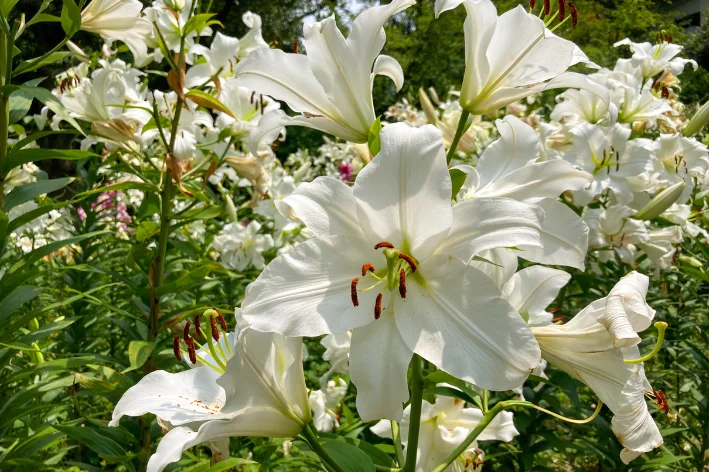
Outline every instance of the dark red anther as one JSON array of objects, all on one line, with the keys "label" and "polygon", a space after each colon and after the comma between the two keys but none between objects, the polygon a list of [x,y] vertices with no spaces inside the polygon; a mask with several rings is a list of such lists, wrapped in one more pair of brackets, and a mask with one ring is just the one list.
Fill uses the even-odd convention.
[{"label": "dark red anther", "polygon": [[366,263],[362,266],[361,271],[361,273],[363,277],[366,276],[367,272],[371,272],[374,273],[375,271],[375,267],[370,263]]},{"label": "dark red anther", "polygon": [[550,10],[551,6],[550,4],[550,0],[544,0],[544,4],[543,8],[544,14],[545,16],[550,14]]},{"label": "dark red anther", "polygon": [[374,247],[375,250],[377,250],[381,248],[394,248],[394,246],[392,243],[385,241],[384,241],[377,243]]},{"label": "dark red anther", "polygon": [[255,93],[257,92],[253,91],[250,97],[250,104],[253,104],[254,102]]},{"label": "dark red anther", "polygon": [[217,313],[217,318],[221,327],[225,333],[228,329],[227,323],[223,315],[215,308],[214,309]]},{"label": "dark red anther", "polygon": [[191,325],[191,321],[187,321],[184,328],[183,333],[183,337],[186,341],[187,337],[189,337],[189,333]]},{"label": "dark red anther", "polygon": [[569,2],[568,5],[570,11],[570,15],[572,20],[572,26],[575,28],[577,26],[578,20],[578,11],[575,6],[572,2]]},{"label": "dark red anther", "polygon": [[669,413],[670,409],[669,403],[664,393],[660,390],[653,391],[659,410],[664,412],[666,415]]},{"label": "dark red anther", "polygon": [[188,353],[190,361],[193,365],[197,363],[196,352],[194,340],[191,336],[187,338],[186,342],[188,349]]},{"label": "dark red anther", "polygon": [[265,110],[265,106],[264,102],[263,95],[260,95],[260,99],[259,103],[260,103],[261,114],[263,115]]},{"label": "dark red anther", "polygon": [[293,45],[293,52],[294,54],[298,54],[299,52],[299,44],[298,39],[295,39]]},{"label": "dark red anther", "polygon": [[404,269],[401,269],[400,272],[399,287],[399,291],[401,298],[405,299],[406,297],[407,290],[406,279],[406,273]]},{"label": "dark red anther", "polygon": [[408,263],[411,268],[412,273],[416,272],[417,268],[417,265],[413,258],[406,254],[402,253],[403,254],[399,254],[399,258],[404,260]]},{"label": "dark red anther", "polygon": [[382,310],[382,298],[383,296],[380,292],[377,296],[375,303],[374,314],[375,320],[377,320],[380,318]]},{"label": "dark red anther", "polygon": [[559,13],[558,17],[559,21],[563,21],[566,16],[566,0],[559,0]]},{"label": "dark red anther", "polygon": [[536,0],[530,0],[529,2],[529,6],[530,10],[533,10],[536,4]]},{"label": "dark red anther", "polygon": [[213,339],[218,342],[220,337],[219,332],[217,326],[217,321],[215,316],[210,316],[210,320],[212,335]]},{"label": "dark red anther", "polygon": [[669,89],[665,86],[663,86],[662,89],[661,95],[663,99],[665,99],[669,98],[670,92],[669,94]]},{"label": "dark red anther", "polygon": [[200,324],[201,324],[201,320],[199,314],[195,315],[194,323],[196,335],[195,338],[199,340],[202,336]]},{"label": "dark red anther", "polygon": [[358,278],[354,278],[351,282],[351,297],[352,303],[354,307],[358,307],[359,303],[358,304],[357,285],[359,280]]},{"label": "dark red anther", "polygon": [[173,340],[173,351],[175,356],[177,360],[181,362],[183,359],[182,360],[182,355],[180,349],[180,338],[179,336],[175,336]]}]

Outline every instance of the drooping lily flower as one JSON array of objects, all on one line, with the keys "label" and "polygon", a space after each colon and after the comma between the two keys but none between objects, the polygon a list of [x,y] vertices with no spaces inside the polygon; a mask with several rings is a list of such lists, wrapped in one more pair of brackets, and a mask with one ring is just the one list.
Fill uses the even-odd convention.
[{"label": "drooping lily flower", "polygon": [[307,55],[286,53],[276,49],[263,49],[255,51],[237,66],[236,73],[241,85],[286,102],[298,115],[290,117],[281,111],[270,112],[262,118],[257,129],[252,133],[251,146],[254,152],[264,135],[288,125],[300,125],[320,130],[352,142],[360,143],[367,142],[369,130],[376,118],[372,98],[372,83],[374,75],[385,75],[393,80],[398,91],[404,83],[403,71],[397,61],[391,57],[379,54],[385,42],[383,25],[393,15],[415,4],[415,0],[395,0],[388,4],[367,9],[354,20],[349,36],[345,38],[339,30],[334,15],[323,21],[304,26],[304,43]]},{"label": "drooping lily flower", "polygon": [[647,407],[644,397],[655,395],[645,375],[642,363],[627,363],[623,361],[640,358],[637,345],[641,340],[637,333],[649,327],[656,312],[645,301],[649,281],[647,277],[636,272],[632,272],[620,280],[607,296],[590,304],[566,324],[531,328],[542,348],[542,355],[545,360],[588,385],[613,412],[612,428],[624,448],[621,453],[621,459],[626,464],[640,455],[662,445],[662,437]]},{"label": "drooping lily flower", "polygon": [[99,35],[110,44],[114,41],[120,41],[125,43],[133,53],[135,65],[143,65],[147,58],[147,41],[152,32],[153,26],[146,18],[140,17],[144,5],[138,0],[92,0],[81,13],[81,29]]},{"label": "drooping lily flower", "polygon": [[[437,396],[434,405],[424,400],[422,406],[416,467],[415,472],[429,472],[442,463],[464,440],[483,418],[483,412],[476,408],[465,408],[465,402],[456,398]],[[478,448],[477,440],[488,441],[510,441],[519,434],[514,425],[512,412],[501,411],[462,455],[445,470],[449,472],[479,471],[483,464],[484,452]],[[402,445],[406,448],[411,419],[411,407],[407,406],[400,426]],[[391,421],[383,420],[370,428],[373,433],[385,438],[392,438]]]},{"label": "drooping lily flower", "polygon": [[110,426],[117,426],[122,415],[139,416],[152,412],[170,429],[160,442],[156,452],[149,460],[147,472],[161,472],[167,465],[180,459],[183,451],[201,443],[222,444],[217,452],[228,455],[228,438],[235,436],[291,437],[297,435],[310,420],[311,416],[302,363],[302,342],[300,338],[287,338],[277,334],[262,333],[246,327],[239,332],[220,337],[214,356],[206,348],[194,351],[195,339],[188,334],[189,325],[185,331],[185,342],[192,343],[189,354],[196,367],[176,374],[163,371],[153,371],[125,393],[114,409]]},{"label": "drooping lily flower", "polygon": [[576,88],[585,89],[598,95],[608,104],[609,92],[599,84],[583,75],[566,71],[574,64],[590,61],[576,45],[553,34],[539,17],[527,13],[521,5],[499,16],[491,0],[437,0],[435,7],[436,18],[443,12],[456,8],[462,3],[466,9],[467,15],[464,26],[466,54],[466,69],[460,99],[461,106],[473,114],[489,114],[522,98],[553,88]]},{"label": "drooping lily flower", "polygon": [[654,45],[648,42],[638,43],[632,42],[628,37],[615,43],[614,46],[628,45],[633,53],[631,59],[621,59],[617,62],[630,62],[635,67],[639,67],[644,78],[651,78],[668,69],[676,76],[682,73],[686,65],[690,63],[695,71],[698,66],[695,60],[681,58],[676,56],[682,51],[683,47],[679,45],[664,41]]},{"label": "drooping lily flower", "polygon": [[519,247],[524,250],[518,253],[520,257],[540,263],[571,266],[583,269],[586,252],[588,228],[574,212],[555,198],[565,191],[581,191],[592,181],[592,176],[583,170],[577,170],[570,163],[557,159],[539,162],[539,138],[533,129],[514,116],[509,116],[495,122],[501,137],[485,149],[476,167],[464,166],[455,167],[468,174],[457,200],[467,200],[485,197],[504,197],[540,205],[546,213],[541,232],[542,243],[540,247]]},{"label": "drooping lily flower", "polygon": [[402,123],[386,126],[381,133],[381,151],[357,176],[353,188],[334,178],[321,177],[310,183],[304,183],[278,204],[283,214],[299,218],[316,236],[275,259],[247,289],[243,305],[245,317],[255,329],[299,336],[345,333],[353,329],[350,356],[351,379],[358,389],[357,410],[365,421],[382,418],[401,419],[403,402],[409,398],[405,372],[414,352],[452,374],[487,389],[502,390],[517,387],[539,362],[537,348],[526,325],[487,276],[467,264],[473,255],[492,247],[538,246],[539,228],[543,214],[537,206],[502,198],[477,198],[451,207],[451,184],[440,131],[430,125],[415,129]]}]

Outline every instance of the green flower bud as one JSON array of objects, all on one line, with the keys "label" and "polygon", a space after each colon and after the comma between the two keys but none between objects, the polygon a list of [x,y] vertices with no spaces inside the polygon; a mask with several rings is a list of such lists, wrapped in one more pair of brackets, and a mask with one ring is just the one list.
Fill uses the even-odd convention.
[{"label": "green flower bud", "polygon": [[709,122],[709,101],[707,101],[691,119],[687,125],[682,131],[682,134],[686,137],[690,137],[700,132],[703,127]]},{"label": "green flower bud", "polygon": [[681,195],[686,185],[684,181],[681,181],[665,189],[654,197],[651,201],[636,214],[632,217],[635,219],[640,220],[650,220],[659,216],[668,209],[671,205],[675,203]]}]

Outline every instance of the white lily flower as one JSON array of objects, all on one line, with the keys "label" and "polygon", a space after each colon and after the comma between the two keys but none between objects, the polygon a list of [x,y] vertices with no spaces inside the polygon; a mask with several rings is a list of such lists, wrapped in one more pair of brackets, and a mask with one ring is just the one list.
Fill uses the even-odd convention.
[{"label": "white lily flower", "polygon": [[606,121],[612,124],[617,120],[617,108],[613,102],[604,102],[599,96],[594,93],[584,90],[569,89],[565,91],[557,96],[557,101],[561,100],[554,108],[550,116],[552,120],[561,121],[568,119],[572,122],[584,122],[595,124]]},{"label": "white lily flower", "polygon": [[647,277],[636,272],[632,272],[620,280],[606,297],[591,303],[566,324],[531,328],[540,344],[544,359],[589,386],[613,412],[612,429],[624,447],[620,457],[626,464],[640,455],[662,445],[662,439],[645,402],[644,395],[653,393],[645,375],[642,363],[626,364],[623,359],[639,359],[638,344],[641,340],[637,333],[649,327],[656,312],[645,301],[649,281]]},{"label": "white lily flower", "polygon": [[[225,364],[225,369],[214,369],[204,365],[175,374],[162,371],[152,372],[125,393],[114,409],[110,426],[117,426],[122,415],[139,416],[151,412],[172,428],[163,438],[148,463],[148,472],[161,472],[167,465],[180,459],[184,450],[205,442],[223,444],[229,437],[240,436],[290,437],[297,435],[310,420],[311,416],[302,364],[302,342],[300,338],[286,338],[277,334],[262,333],[246,327],[237,334],[230,334],[233,357],[223,353],[221,361]],[[209,361],[215,362],[203,349],[195,354]],[[222,336],[221,341],[224,351],[229,352]]]},{"label": "white lily flower", "polygon": [[597,249],[599,260],[604,261],[614,260],[614,252],[618,254],[622,262],[629,264],[633,264],[637,257],[637,245],[641,243],[647,243],[649,240],[644,222],[630,218],[636,211],[624,205],[612,205],[605,209],[584,208],[582,216],[589,229],[589,249]]},{"label": "white lily flower", "polygon": [[456,166],[468,175],[457,198],[464,200],[487,197],[505,197],[528,203],[536,203],[545,210],[546,216],[542,226],[542,245],[535,247],[517,246],[523,250],[518,256],[538,263],[566,265],[583,269],[586,252],[588,230],[578,216],[565,205],[555,200],[563,191],[577,191],[587,187],[593,178],[589,173],[575,169],[570,163],[557,159],[539,162],[539,138],[532,128],[512,115],[496,122],[501,137],[485,149],[476,167]]},{"label": "white lily flower", "polygon": [[478,198],[451,206],[451,184],[440,132],[430,124],[417,129],[401,123],[387,126],[381,131],[381,151],[357,176],[353,188],[334,178],[321,177],[310,183],[304,183],[279,203],[282,213],[299,218],[316,236],[271,262],[246,292],[243,315],[257,329],[305,337],[352,331],[350,366],[352,381],[358,387],[357,408],[364,421],[382,418],[401,419],[402,403],[408,399],[406,374],[413,352],[454,375],[486,389],[501,390],[517,387],[539,362],[538,351],[525,323],[508,303],[502,299],[500,291],[488,277],[467,263],[473,255],[494,247],[537,246],[543,213],[538,206],[502,198]]},{"label": "white lily flower", "polygon": [[348,331],[341,334],[328,334],[321,339],[320,344],[327,349],[323,354],[323,359],[331,364],[331,368],[320,378],[321,389],[326,384],[331,376],[336,373],[349,374],[349,360],[351,345],[352,333]]},{"label": "white lily flower", "polygon": [[511,304],[526,320],[530,326],[543,326],[551,323],[553,315],[544,309],[555,299],[560,289],[567,284],[571,277],[568,273],[560,270],[536,265],[517,271],[503,287],[503,295]]},{"label": "white lily flower", "polygon": [[[682,73],[687,64],[692,65],[693,69],[697,70],[698,66],[696,61],[675,57],[683,50],[682,46],[664,41],[658,44],[653,45],[649,42],[637,43],[632,42],[628,37],[615,43],[614,46],[628,45],[633,53],[632,58],[629,60],[634,67],[639,67],[644,78],[651,78],[664,71],[669,68],[671,73],[676,76]],[[626,61],[621,59],[619,62]]]},{"label": "white lily flower", "polygon": [[[248,146],[249,135],[256,126],[264,114],[280,108],[279,102],[268,96],[258,94],[251,90],[240,86],[238,81],[233,78],[227,78],[221,81],[221,92],[219,96],[220,101],[229,109],[231,115],[220,113],[216,120],[216,127],[221,130],[229,128],[229,134],[242,141],[244,146]],[[271,143],[278,138],[280,129],[264,140],[258,150],[260,154],[269,151]]]},{"label": "white lily flower", "polygon": [[339,428],[339,420],[337,412],[340,403],[345,397],[347,390],[347,384],[343,379],[339,378],[336,382],[333,380],[328,381],[325,390],[314,390],[310,392],[309,399],[312,412],[314,425],[319,432],[331,432]]},{"label": "white lily flower", "polygon": [[[183,35],[183,29],[189,20],[193,5],[197,0],[185,0],[183,9],[176,14],[168,0],[154,0],[151,7],[145,9],[145,16],[151,24],[155,23],[166,43],[168,49],[176,53],[180,53],[181,39]],[[195,45],[195,38],[199,36],[212,36],[212,28],[206,27],[198,31],[194,30],[190,31],[185,38],[185,46],[187,52]],[[149,45],[156,49],[156,61],[162,60],[162,54],[159,49],[160,35],[154,30]],[[191,55],[187,55],[188,63]]]},{"label": "white lily flower", "polygon": [[264,136],[287,125],[298,125],[314,128],[352,142],[361,143],[367,142],[369,131],[376,117],[372,100],[373,76],[384,75],[393,80],[398,91],[403,85],[403,72],[398,62],[389,56],[379,54],[385,42],[383,25],[393,15],[415,4],[415,0],[395,0],[388,4],[370,8],[360,13],[353,23],[349,35],[346,39],[339,30],[334,15],[323,21],[304,26],[304,44],[308,55],[286,53],[276,49],[261,49],[253,52],[236,67],[236,74],[241,85],[286,102],[298,115],[290,117],[281,111],[272,111],[264,116],[250,138],[253,153]]},{"label": "white lily flower", "polygon": [[655,159],[655,167],[652,181],[660,188],[668,187],[683,180],[686,186],[678,202],[683,203],[689,199],[694,189],[695,178],[701,182],[706,174],[709,167],[709,148],[694,138],[687,138],[678,133],[673,135],[661,134],[655,141],[651,148]]},{"label": "white lily flower", "polygon": [[257,269],[262,269],[266,263],[262,253],[274,247],[274,242],[271,234],[259,234],[262,225],[256,220],[252,220],[246,225],[236,222],[226,224],[220,233],[215,237],[211,247],[220,254],[220,260],[227,269],[241,271],[250,265]]},{"label": "white lily flower", "polygon": [[[442,463],[464,440],[483,418],[483,412],[477,408],[465,408],[465,402],[454,398],[437,396],[434,405],[424,400],[422,406],[416,466],[415,472],[429,472]],[[512,412],[501,411],[490,423],[462,455],[447,468],[445,472],[461,472],[479,469],[482,465],[484,454],[478,447],[477,441],[510,441],[519,434],[514,425]],[[370,428],[373,433],[381,437],[392,439],[391,422],[387,420],[382,420]],[[406,447],[411,418],[410,404],[405,410],[400,426],[402,445]]]},{"label": "white lily flower", "polygon": [[675,203],[666,210],[661,216],[669,221],[682,227],[683,232],[694,238],[702,237],[703,239],[709,238],[709,233],[702,227],[692,222],[693,213],[691,205],[685,204]]},{"label": "white lily flower", "polygon": [[137,66],[143,65],[147,59],[147,41],[152,32],[153,26],[146,18],[140,17],[144,5],[138,0],[92,0],[81,13],[81,29],[101,36],[110,45],[114,41],[124,42],[130,49],[134,57],[134,61]]},{"label": "white lily flower", "polygon": [[572,129],[573,139],[573,147],[565,154],[564,158],[579,169],[593,175],[593,180],[588,188],[576,190],[574,194],[574,202],[578,205],[587,205],[597,196],[610,189],[617,201],[626,204],[633,200],[633,188],[630,183],[640,175],[652,170],[652,157],[650,151],[634,140],[628,141],[631,131],[617,124],[608,129],[587,123],[582,123]]},{"label": "white lily flower", "polygon": [[588,59],[575,44],[553,34],[537,16],[527,13],[521,5],[499,16],[493,3],[489,0],[437,0],[435,6],[436,18],[443,12],[456,8],[462,3],[466,9],[467,15],[464,26],[466,54],[466,69],[460,99],[461,106],[473,114],[489,114],[513,102],[548,89],[559,88],[581,88],[597,94],[607,103],[609,99],[608,91],[599,84],[583,75],[566,71],[573,65],[582,62],[589,63]]},{"label": "white lily flower", "polygon": [[651,231],[647,233],[648,238],[647,242],[639,243],[638,246],[648,257],[653,263],[656,268],[656,275],[661,270],[668,270],[672,265],[674,257],[676,253],[676,246],[683,241],[682,228],[679,226],[669,226]]},{"label": "white lily flower", "polygon": [[618,96],[619,105],[618,121],[622,123],[627,123],[631,124],[635,122],[652,121],[659,119],[667,120],[665,114],[674,114],[674,110],[664,98],[658,98],[653,95],[652,90],[652,79],[644,83],[633,75],[629,74],[624,74],[624,84],[619,86],[617,90],[612,96]]}]

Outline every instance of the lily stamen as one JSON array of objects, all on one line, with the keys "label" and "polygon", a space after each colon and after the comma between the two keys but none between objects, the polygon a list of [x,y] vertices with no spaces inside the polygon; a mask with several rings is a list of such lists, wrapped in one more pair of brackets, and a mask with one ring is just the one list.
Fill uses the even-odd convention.
[{"label": "lily stamen", "polygon": [[359,279],[358,278],[354,278],[351,282],[351,297],[352,303],[354,307],[358,307],[359,305],[357,293],[357,285],[359,281]]},{"label": "lily stamen", "polygon": [[653,393],[659,410],[666,414],[665,415],[669,414],[670,408],[669,403],[663,391],[661,390],[654,390]]},{"label": "lily stamen", "polygon": [[377,243],[374,247],[375,251],[381,248],[388,248],[393,249],[394,247],[395,246],[391,243],[386,241],[384,241]]},{"label": "lily stamen", "polygon": [[201,322],[199,314],[195,315],[194,323],[196,334],[196,339],[198,339],[203,336],[203,334],[200,326]]},{"label": "lily stamen", "polygon": [[173,340],[173,351],[175,356],[179,363],[183,360],[180,348],[181,347],[180,338],[179,336],[175,336]]},{"label": "lily stamen", "polygon": [[376,321],[380,318],[382,310],[382,297],[384,296],[380,292],[377,296],[375,304],[374,313],[374,317]]},{"label": "lily stamen", "polygon": [[399,287],[399,292],[402,299],[406,298],[407,285],[406,287],[406,271],[403,269],[400,270]]},{"label": "lily stamen", "polygon": [[366,276],[368,271],[369,272],[374,273],[376,269],[375,268],[372,263],[365,263],[362,267],[361,271],[362,277]]},{"label": "lily stamen", "polygon": [[416,272],[417,268],[417,264],[412,257],[406,254],[402,253],[397,257],[407,262],[409,264],[412,273]]}]

